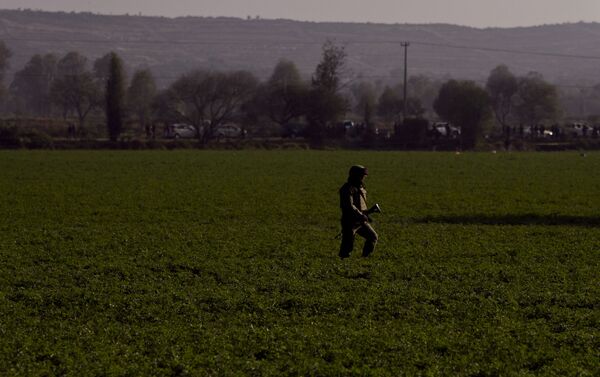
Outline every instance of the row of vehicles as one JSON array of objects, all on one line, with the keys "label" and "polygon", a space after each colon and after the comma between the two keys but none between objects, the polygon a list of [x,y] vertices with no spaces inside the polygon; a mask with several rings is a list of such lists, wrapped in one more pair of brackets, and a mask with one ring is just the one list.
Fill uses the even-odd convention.
[{"label": "row of vehicles", "polygon": [[[194,126],[183,123],[176,123],[165,127],[164,134],[164,138],[181,139],[194,139],[199,137],[198,132]],[[217,127],[213,130],[213,136],[217,138],[240,138],[245,136],[246,131],[234,124],[228,123],[229,124],[224,124]],[[201,128],[200,132],[202,132]]]},{"label": "row of vehicles", "polygon": [[[543,125],[537,126],[514,127],[507,131],[515,136],[534,137],[550,137],[562,135],[574,137],[597,137],[600,133],[600,126],[590,126],[584,123],[574,122],[561,127],[555,125],[546,129]],[[164,128],[164,137],[174,139],[194,139],[199,137],[198,132],[195,127],[189,124],[181,123],[174,123]],[[460,137],[462,129],[447,122],[433,122],[428,127],[428,134],[436,138],[455,139]],[[246,130],[233,123],[226,123],[215,128],[211,137],[218,138],[242,138],[246,136]],[[294,138],[304,136],[304,125],[294,123],[284,127],[281,136]],[[359,131],[363,129],[364,125],[358,125],[351,121],[346,120],[342,123],[344,134],[348,135],[355,131]]]}]

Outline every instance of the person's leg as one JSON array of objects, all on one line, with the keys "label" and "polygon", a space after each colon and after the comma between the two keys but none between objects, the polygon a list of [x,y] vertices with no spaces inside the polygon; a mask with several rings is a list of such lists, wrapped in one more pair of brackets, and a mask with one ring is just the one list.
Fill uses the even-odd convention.
[{"label": "person's leg", "polygon": [[374,250],[376,244],[378,240],[378,236],[374,229],[372,228],[370,224],[366,223],[358,229],[356,233],[360,235],[361,237],[365,238],[365,244],[364,244],[362,256],[365,257],[369,256]]},{"label": "person's leg", "polygon": [[350,227],[342,227],[342,239],[339,253],[339,257],[343,259],[349,257],[354,245],[354,230]]}]

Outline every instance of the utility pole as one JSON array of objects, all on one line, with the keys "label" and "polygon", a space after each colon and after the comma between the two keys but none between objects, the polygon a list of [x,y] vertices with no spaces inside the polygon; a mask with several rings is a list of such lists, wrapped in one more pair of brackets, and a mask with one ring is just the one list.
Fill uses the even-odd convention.
[{"label": "utility pole", "polygon": [[410,44],[409,42],[401,42],[401,45],[404,49],[404,75],[403,96],[403,123],[404,123],[407,117],[407,49]]}]

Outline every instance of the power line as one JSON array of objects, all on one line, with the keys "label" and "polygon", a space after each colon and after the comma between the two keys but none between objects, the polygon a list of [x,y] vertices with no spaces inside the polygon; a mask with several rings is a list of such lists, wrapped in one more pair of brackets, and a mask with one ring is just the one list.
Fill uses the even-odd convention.
[{"label": "power line", "polygon": [[504,49],[483,47],[443,44],[424,42],[410,42],[416,45],[421,45],[439,47],[458,49],[474,50],[494,52],[510,53],[515,54],[531,55],[552,57],[569,58],[583,59],[596,60],[600,60],[600,56],[582,55],[566,54],[546,52],[526,51],[520,50]]},{"label": "power line", "polygon": [[[23,38],[5,37],[0,39],[7,41],[24,42],[38,42],[75,43],[98,44],[158,44],[181,45],[245,45],[252,44],[254,49],[258,44],[266,47],[280,45],[322,45],[324,41],[309,41],[287,40],[267,41],[263,42],[259,41],[221,40],[202,41],[186,40],[110,40],[88,39],[58,39],[36,38]],[[513,54],[541,56],[576,59],[596,60],[600,60],[600,56],[557,53],[541,51],[528,51],[522,50],[474,46],[418,41],[410,41],[410,43],[416,45],[455,49],[482,51]],[[340,43],[348,45],[357,44],[393,44],[400,45],[406,42],[405,40],[341,40]]]},{"label": "power line", "polygon": [[312,41],[304,41],[284,40],[263,42],[234,40],[220,40],[204,41],[182,40],[110,40],[88,39],[56,39],[34,38],[22,38],[4,37],[3,41],[28,42],[38,42],[75,43],[98,44],[158,44],[181,45],[246,45],[250,43],[253,43],[261,45],[278,45],[285,44],[308,45],[320,45],[324,42]]},{"label": "power line", "polygon": [[[6,41],[25,42],[87,43],[85,44],[144,44],[209,45],[246,45],[250,43],[254,43],[253,48],[257,45],[264,47],[284,45],[321,45],[323,42],[315,41],[306,41],[286,40],[270,41],[262,43],[253,41],[227,40],[214,41],[166,40],[109,40],[87,39],[58,39],[36,38],[16,38],[11,37],[3,39]],[[565,54],[535,51],[529,51],[472,46],[447,44],[418,41],[382,40],[353,40],[351,41],[340,41],[341,44],[349,45],[354,44],[390,44],[399,45],[404,48],[406,55],[406,49],[410,44],[434,47],[494,52],[501,53],[531,55],[551,57],[596,60],[600,60],[600,56]],[[585,89],[597,89],[592,86],[564,85],[555,85],[560,88]],[[375,78],[386,79],[395,78],[395,76],[387,75],[389,76],[364,76],[353,78],[352,81],[359,80],[365,78]],[[157,75],[154,79],[165,80],[174,80],[181,77]],[[25,57],[25,54],[16,54],[16,55]]]}]

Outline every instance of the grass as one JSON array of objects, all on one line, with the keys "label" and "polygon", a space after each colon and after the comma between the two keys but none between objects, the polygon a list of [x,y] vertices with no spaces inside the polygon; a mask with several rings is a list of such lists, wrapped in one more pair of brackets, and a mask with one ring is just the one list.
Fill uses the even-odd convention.
[{"label": "grass", "polygon": [[[598,376],[600,361],[600,227],[600,154],[522,154],[347,152],[182,151],[98,152],[0,151],[0,321],[0,375],[432,375],[490,376],[519,375]],[[337,259],[339,219],[337,190],[345,179],[348,167],[356,162],[369,166],[369,203],[380,202],[384,213],[375,216],[380,242],[372,258],[360,259],[358,249],[348,261]]]}]

